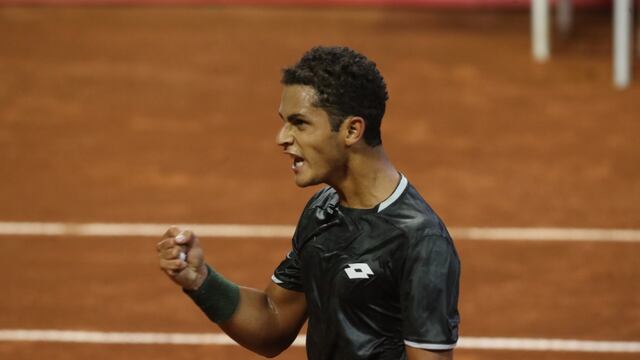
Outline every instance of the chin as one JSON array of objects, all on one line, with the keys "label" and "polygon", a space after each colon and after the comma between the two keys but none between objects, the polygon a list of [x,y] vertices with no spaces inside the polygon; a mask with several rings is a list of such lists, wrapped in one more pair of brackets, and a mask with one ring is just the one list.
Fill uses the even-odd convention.
[{"label": "chin", "polygon": [[295,182],[296,185],[301,188],[309,187],[310,186],[315,185],[314,183],[302,181],[296,179]]},{"label": "chin", "polygon": [[296,176],[294,180],[295,184],[299,187],[302,188],[317,185],[323,182],[315,179],[303,178]]}]

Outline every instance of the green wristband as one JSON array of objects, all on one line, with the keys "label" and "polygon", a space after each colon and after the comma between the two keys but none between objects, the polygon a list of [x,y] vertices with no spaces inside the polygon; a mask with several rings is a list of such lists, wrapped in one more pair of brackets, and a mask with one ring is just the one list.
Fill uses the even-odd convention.
[{"label": "green wristband", "polygon": [[182,289],[207,316],[210,320],[216,323],[220,323],[230,319],[236,309],[240,299],[240,290],[238,286],[225,278],[207,265],[207,277],[201,286],[195,290]]}]

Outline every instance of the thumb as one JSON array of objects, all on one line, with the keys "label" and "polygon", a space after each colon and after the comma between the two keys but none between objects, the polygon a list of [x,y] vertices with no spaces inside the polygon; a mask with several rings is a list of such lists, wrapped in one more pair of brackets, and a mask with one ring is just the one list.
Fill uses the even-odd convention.
[{"label": "thumb", "polygon": [[177,244],[187,246],[187,247],[191,246],[195,242],[196,238],[195,234],[190,230],[185,230],[180,232],[175,236],[175,240]]},{"label": "thumb", "polygon": [[185,230],[180,232],[175,236],[175,240],[177,245],[181,246],[182,250],[179,256],[180,260],[191,265],[196,264],[198,266],[202,257],[200,253],[198,244],[198,240],[195,234],[190,230]]}]

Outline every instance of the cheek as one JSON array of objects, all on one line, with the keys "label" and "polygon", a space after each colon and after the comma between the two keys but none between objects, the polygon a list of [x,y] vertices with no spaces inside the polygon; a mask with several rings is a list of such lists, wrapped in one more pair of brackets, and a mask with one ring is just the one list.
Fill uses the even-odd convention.
[{"label": "cheek", "polygon": [[321,152],[318,153],[319,160],[325,167],[330,168],[343,165],[341,164],[345,162],[345,157],[343,153],[338,146],[338,144],[333,143],[332,146],[327,146],[320,150]]},{"label": "cheek", "polygon": [[344,162],[344,152],[341,148],[336,136],[328,135],[309,143],[304,154],[305,158],[314,169],[314,170],[323,172],[328,171]]}]

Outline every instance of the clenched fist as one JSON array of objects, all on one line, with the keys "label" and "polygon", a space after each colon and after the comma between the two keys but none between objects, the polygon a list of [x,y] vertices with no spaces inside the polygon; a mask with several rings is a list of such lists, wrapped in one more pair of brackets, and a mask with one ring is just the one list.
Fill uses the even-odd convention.
[{"label": "clenched fist", "polygon": [[196,236],[192,231],[188,230],[181,231],[178,227],[172,226],[166,231],[161,240],[156,246],[158,254],[160,268],[176,283],[185,289],[192,290],[199,288],[204,281],[207,275],[207,270],[204,260],[203,251]]}]

